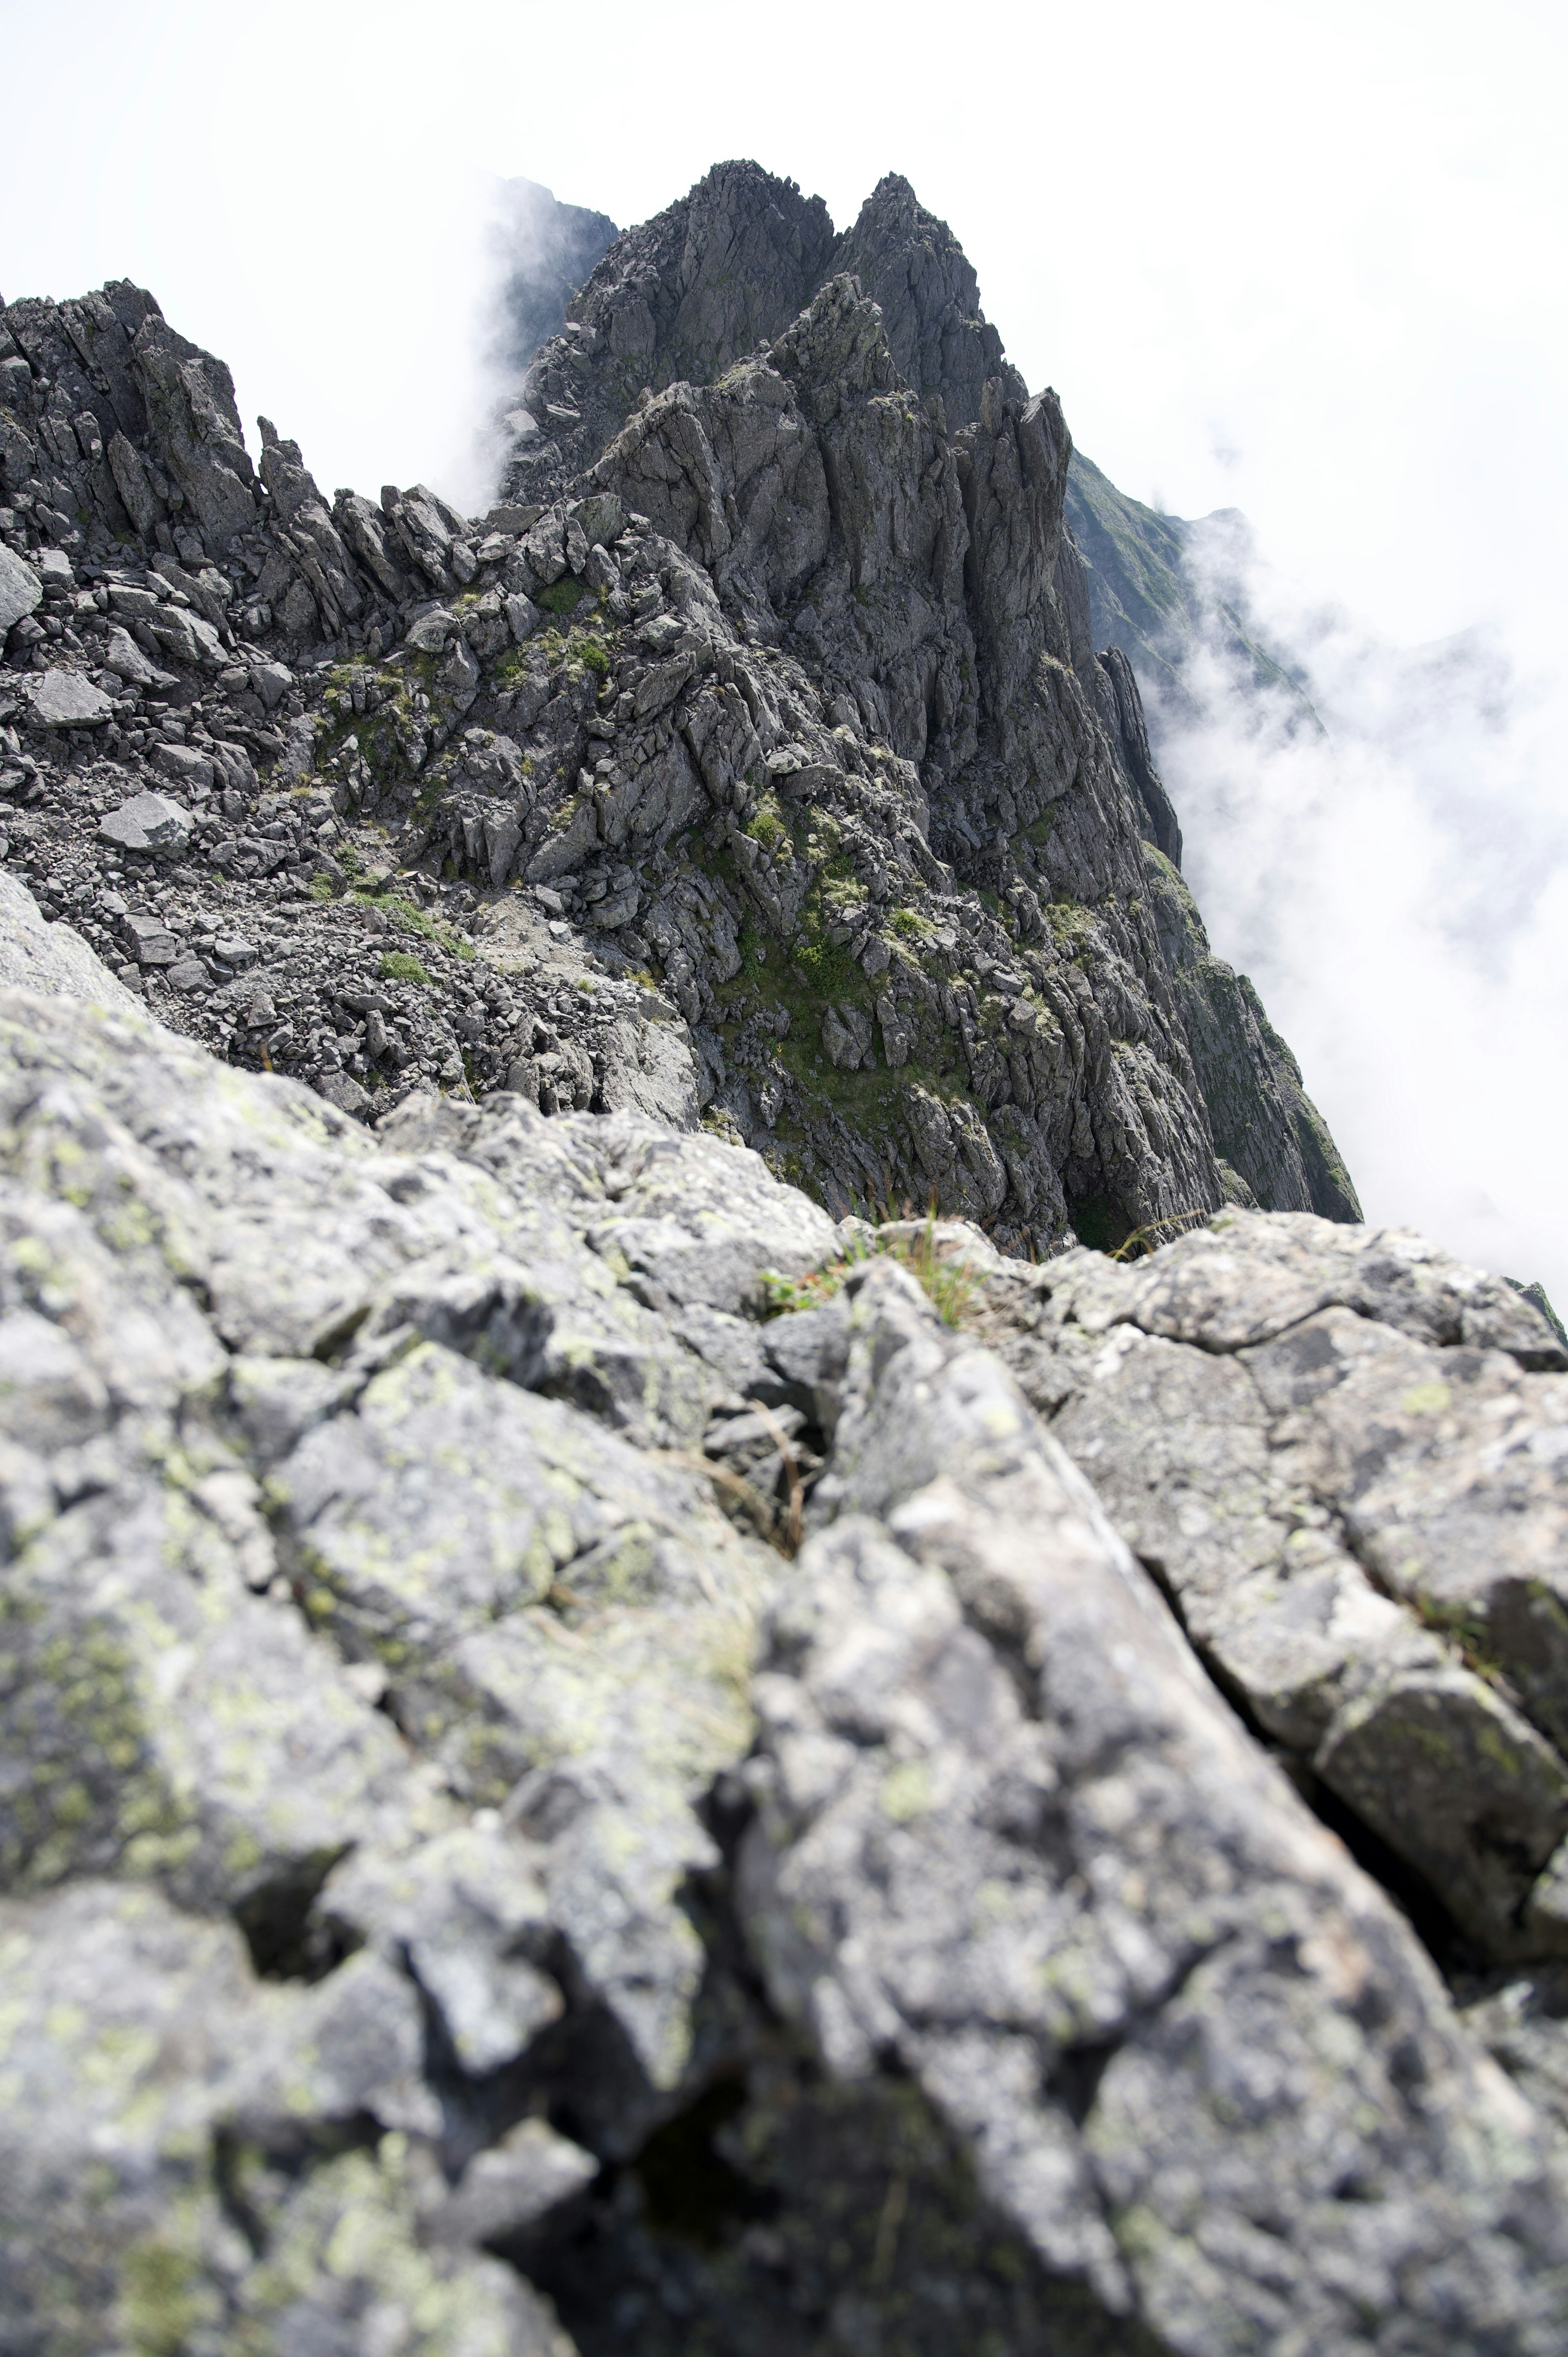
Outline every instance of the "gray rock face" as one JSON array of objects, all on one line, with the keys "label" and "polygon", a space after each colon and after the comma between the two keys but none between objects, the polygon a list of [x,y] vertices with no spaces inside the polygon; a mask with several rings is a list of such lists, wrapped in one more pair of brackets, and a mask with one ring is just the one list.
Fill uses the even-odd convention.
[{"label": "gray rock face", "polygon": [[10,549],[0,547],[0,634],[8,631],[13,624],[33,612],[43,598],[42,586],[35,571]]},{"label": "gray rock face", "polygon": [[[105,952],[131,952],[156,1015],[242,1064],[296,1074],[355,1119],[376,1119],[413,1090],[516,1091],[547,1113],[629,1110],[740,1137],[838,1211],[922,1204],[987,1222],[1014,1250],[1106,1243],[1234,1200],[1353,1218],[1355,1194],[1283,1045],[1150,860],[1179,855],[1179,828],[1151,759],[1132,672],[1094,653],[1086,575],[1062,521],[1072,446],[1054,395],[1025,398],[951,233],[890,178],[838,240],[818,199],[738,163],[609,249],[531,371],[546,432],[523,442],[508,499],[481,522],[461,517],[426,486],[325,497],[298,448],[264,419],[253,470],[221,363],[182,342],[137,289],[7,309],[5,447],[15,553],[39,578],[42,603],[11,629],[9,711],[44,790],[4,833],[21,872]],[[167,937],[156,961],[125,938],[126,909]],[[260,952],[238,969],[220,945],[237,936]]]},{"label": "gray rock face", "polygon": [[823,203],[745,161],[717,165],[692,192],[653,221],[622,235],[580,290],[575,326],[540,350],[524,382],[523,396],[533,423],[508,479],[507,497],[552,497],[618,432],[644,386],[656,392],[679,380],[707,383],[737,358],[779,334],[820,285],[833,244],[832,224]]},{"label": "gray rock face", "polygon": [[[828,2346],[1068,2352],[1555,2352],[1568,2310],[1562,2031],[1518,1968],[1561,1953],[1567,1794],[1551,1601],[1563,1557],[1553,1482],[1568,1354],[1520,1296],[1408,1237],[1300,1219],[1233,1214],[1130,1267],[1082,1251],[1033,1268],[954,1224],[841,1228],[738,1147],[635,1119],[411,1096],[376,1138],[292,1081],[233,1072],[136,1012],[16,991],[0,1000],[0,1508],[7,1538],[0,1771],[2,2310],[27,2346],[508,2352]],[[1449,1996],[1403,1916],[1307,1807],[1322,1788],[1441,1884],[1493,1975]]]},{"label": "gray rock face", "polygon": [[853,274],[880,308],[890,350],[901,378],[918,393],[940,395],[950,427],[972,425],[980,418],[987,382],[999,377],[1013,398],[1026,399],[1027,385],[1004,360],[1000,335],[983,317],[975,274],[948,225],[922,207],[908,181],[891,173],[871,193],[854,225],[838,241],[832,258],[832,272]]},{"label": "gray rock face", "polygon": [[51,669],[45,672],[30,688],[31,716],[35,726],[48,729],[98,727],[110,717],[113,707],[111,699],[89,681],[75,673]]},{"label": "gray rock face", "polygon": [[1362,1216],[1353,1184],[1320,1115],[1303,1089],[1299,1066],[1271,1024],[1250,981],[1212,954],[1196,903],[1169,858],[1153,845],[1144,847],[1155,921],[1183,1013],[1183,1025],[1210,1124],[1217,1157],[1242,1187],[1230,1190],[1236,1201],[1283,1211],[1311,1211],[1332,1220],[1356,1222]]}]

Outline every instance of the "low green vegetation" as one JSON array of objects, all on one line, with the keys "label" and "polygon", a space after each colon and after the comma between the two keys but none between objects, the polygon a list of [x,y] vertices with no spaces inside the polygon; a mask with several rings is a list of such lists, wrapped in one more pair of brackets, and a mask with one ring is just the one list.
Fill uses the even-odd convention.
[{"label": "low green vegetation", "polygon": [[492,676],[494,686],[504,691],[515,690],[531,670],[530,651],[526,647],[511,648],[498,658],[493,667]]},{"label": "low green vegetation", "polygon": [[824,1002],[858,998],[864,993],[864,978],[848,949],[821,936],[795,943],[793,959],[812,994]]},{"label": "low green vegetation", "polygon": [[379,963],[380,976],[384,980],[410,983],[433,987],[433,979],[420,960],[412,954],[404,952],[388,952],[381,954]]},{"label": "low green vegetation", "polygon": [[886,1227],[875,1231],[869,1243],[858,1243],[839,1260],[797,1279],[763,1273],[769,1317],[820,1307],[838,1294],[854,1269],[880,1254],[895,1259],[916,1277],[945,1324],[955,1329],[964,1321],[977,1282],[977,1273],[961,1255],[956,1241],[940,1237],[934,1207],[923,1226],[911,1234],[906,1225],[895,1232]]},{"label": "low green vegetation", "polygon": [[568,575],[539,593],[536,602],[542,610],[559,616],[564,616],[573,612],[583,597],[588,594],[585,584]]},{"label": "low green vegetation", "polygon": [[473,947],[410,900],[395,894],[355,888],[348,895],[354,903],[376,908],[398,931],[430,942],[461,962],[472,962],[476,954]]}]

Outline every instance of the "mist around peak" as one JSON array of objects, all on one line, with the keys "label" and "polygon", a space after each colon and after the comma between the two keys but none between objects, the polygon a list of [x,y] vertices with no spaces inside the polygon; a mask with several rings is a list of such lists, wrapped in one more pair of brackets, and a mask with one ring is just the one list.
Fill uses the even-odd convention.
[{"label": "mist around peak", "polygon": [[[1185,832],[1187,871],[1219,952],[1251,975],[1286,1032],[1355,1171],[1368,1218],[1420,1227],[1465,1256],[1568,1297],[1560,1192],[1568,1131],[1558,1078],[1568,996],[1559,950],[1568,919],[1568,823],[1561,804],[1562,685],[1517,664],[1496,630],[1477,627],[1416,648],[1394,646],[1342,606],[1312,599],[1269,565],[1241,531],[1187,528],[1184,549],[1197,625],[1173,682],[1145,676],[1151,730]],[[1263,678],[1234,630],[1240,610],[1267,647],[1287,651],[1293,677]],[[1321,726],[1304,726],[1304,699]]]}]

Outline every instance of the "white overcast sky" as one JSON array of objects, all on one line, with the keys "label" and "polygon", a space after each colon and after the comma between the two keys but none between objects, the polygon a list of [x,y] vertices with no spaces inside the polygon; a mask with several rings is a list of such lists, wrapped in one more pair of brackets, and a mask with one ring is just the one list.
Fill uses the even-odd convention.
[{"label": "white overcast sky", "polygon": [[[1342,765],[1304,780],[1262,752],[1250,811],[1248,759],[1232,740],[1181,765],[1193,858],[1219,949],[1250,963],[1344,1143],[1372,1216],[1418,1221],[1457,1247],[1568,1290],[1568,1235],[1560,1235],[1568,971],[1556,918],[1568,856],[1568,701],[1562,689],[1568,524],[1568,7],[1523,0],[1316,0],[994,4],[968,13],[911,5],[204,5],[0,2],[7,135],[0,166],[0,292],[66,296],[121,274],[148,285],[175,325],[231,364],[248,431],[260,411],[297,439],[324,488],[424,479],[475,500],[483,313],[495,269],[483,235],[495,177],[523,174],[626,225],[663,207],[720,157],[746,154],[823,196],[843,226],[884,170],[899,169],[958,232],[979,273],[984,304],[1032,386],[1056,385],[1078,442],[1127,490],[1186,516],[1238,505],[1252,519],[1282,623],[1336,600]],[[1385,694],[1375,656],[1478,628],[1510,673],[1501,694],[1445,721],[1419,683]],[[1294,871],[1302,882],[1293,921],[1271,922]],[[1479,875],[1499,875],[1491,938]]]}]

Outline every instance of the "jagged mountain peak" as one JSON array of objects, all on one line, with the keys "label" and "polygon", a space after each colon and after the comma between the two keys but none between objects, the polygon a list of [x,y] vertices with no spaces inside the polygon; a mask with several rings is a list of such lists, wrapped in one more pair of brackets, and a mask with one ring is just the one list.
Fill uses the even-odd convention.
[{"label": "jagged mountain peak", "polygon": [[[373,832],[355,858],[422,873],[424,891],[532,888],[599,962],[661,982],[685,1036],[635,1049],[657,1070],[639,1103],[725,1122],[832,1202],[936,1199],[1037,1250],[1215,1210],[1227,1196],[1344,1215],[1355,1201],[1283,1046],[1201,935],[1172,960],[1184,905],[1169,883],[1180,833],[1152,762],[1132,673],[1094,651],[1083,569],[1062,517],[1071,440],[1058,402],[1007,371],[961,252],[900,180],[883,181],[848,235],[875,301],[818,200],[748,162],[731,162],[610,248],[531,371],[553,430],[514,466],[511,500],[474,527],[424,486],[324,499],[298,447],[263,422],[258,479],[244,451],[227,371],[147,312],[128,338],[114,311],[19,305],[5,453],[16,554],[54,544],[17,581],[15,661],[56,683],[26,694],[41,727],[124,708],[134,725],[103,738],[168,779],[213,771],[208,739],[237,730],[257,804],[202,814],[224,877],[243,884],[302,848],[253,762]],[[358,1109],[417,1077],[515,1082],[555,1107],[644,1089],[618,1058],[614,1078],[578,1003],[555,1003],[536,1040],[510,990],[442,1017],[415,996],[344,1063],[317,1019],[263,1043]],[[205,626],[221,635],[198,656],[224,679],[189,720],[158,717]],[[78,348],[91,310],[99,328],[90,380]],[[91,678],[101,637],[121,668]],[[49,669],[52,623],[72,662]],[[76,616],[70,640],[45,589]]]},{"label": "jagged mountain peak", "polygon": [[889,350],[901,379],[919,395],[939,394],[954,428],[978,420],[987,379],[999,376],[1010,396],[1024,397],[1025,382],[1005,361],[1000,337],[982,315],[976,276],[950,227],[922,206],[908,181],[893,173],[879,181],[851,227],[836,238],[824,203],[749,160],[717,165],[682,199],[610,245],[576,298],[575,321],[537,355],[525,389],[527,424],[508,468],[507,492],[513,499],[551,496],[595,457],[644,389],[657,393],[676,381],[710,383],[743,357],[772,343],[832,277],[851,274],[881,309]]},{"label": "jagged mountain peak", "polygon": [[940,393],[953,426],[977,421],[986,381],[1001,375],[1009,393],[1020,398],[1027,392],[1023,379],[1005,361],[1000,334],[983,317],[976,274],[949,225],[923,206],[907,178],[890,173],[876,185],[852,227],[836,242],[833,269],[852,272],[882,310],[890,350],[903,377],[918,393]]}]

